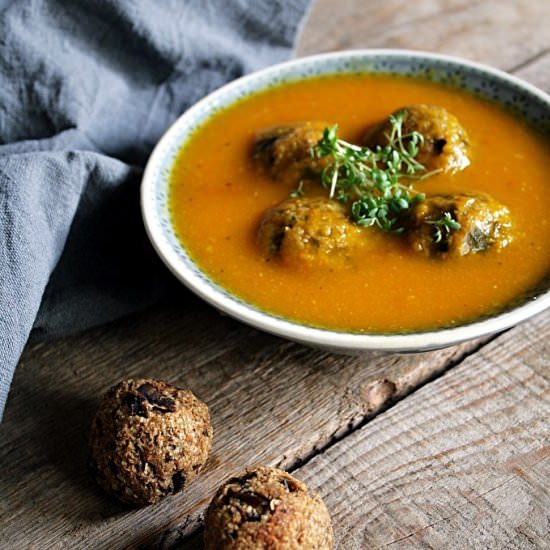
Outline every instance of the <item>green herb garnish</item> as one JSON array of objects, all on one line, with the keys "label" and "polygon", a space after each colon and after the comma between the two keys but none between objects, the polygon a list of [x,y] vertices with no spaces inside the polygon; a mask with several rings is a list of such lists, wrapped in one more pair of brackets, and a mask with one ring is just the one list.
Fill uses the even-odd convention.
[{"label": "green herb garnish", "polygon": [[434,234],[434,243],[440,243],[443,239],[444,235],[447,236],[453,231],[460,229],[461,225],[452,216],[450,212],[445,212],[441,218],[437,220],[430,221],[426,222],[433,225],[435,229]]},{"label": "green herb garnish", "polygon": [[290,192],[290,197],[293,198],[299,198],[303,196],[304,195],[303,186],[303,180],[300,180],[299,184],[298,184],[297,188]]},{"label": "green herb garnish", "polygon": [[421,180],[439,171],[428,172],[416,159],[424,138],[420,133],[415,131],[403,134],[403,122],[407,111],[402,111],[389,117],[391,127],[386,147],[377,146],[374,150],[349,143],[337,137],[337,126],[325,128],[322,139],[312,148],[312,155],[317,158],[330,157],[330,161],[321,172],[322,184],[329,189],[329,196],[345,203],[351,200],[351,216],[356,223],[363,226],[375,225],[386,231],[401,232],[403,228],[399,223],[401,213],[412,204],[425,198],[424,193],[417,193],[410,184],[403,184],[403,180]]}]

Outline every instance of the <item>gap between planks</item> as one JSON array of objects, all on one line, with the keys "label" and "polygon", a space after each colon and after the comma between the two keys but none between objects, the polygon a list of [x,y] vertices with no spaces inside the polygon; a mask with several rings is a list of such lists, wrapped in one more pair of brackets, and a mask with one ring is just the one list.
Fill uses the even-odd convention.
[{"label": "gap between planks", "polygon": [[[452,369],[460,364],[471,355],[475,354],[505,332],[503,332],[475,342],[471,348],[464,349],[458,356],[450,358],[440,370],[413,386],[404,388],[398,393],[392,393],[390,397],[388,392],[393,390],[386,390],[388,385],[393,383],[387,379],[373,381],[372,388],[377,395],[375,399],[376,405],[368,410],[366,414],[343,430],[331,435],[324,444],[317,445],[308,453],[300,457],[273,464],[274,467],[282,468],[291,473],[295,472],[306,466],[311,461],[317,457],[322,455],[337,445],[355,432],[361,430],[375,418],[408,397],[413,395],[423,387],[443,376]],[[194,523],[195,527],[192,531],[188,530],[190,523],[182,529],[180,525],[174,529],[167,529],[162,535],[157,544],[148,544],[139,548],[161,550],[181,550],[202,548],[202,537],[203,527],[202,523]]]},{"label": "gap between planks", "polygon": [[[3,528],[0,538],[15,547],[86,548],[90,540],[96,541],[96,547],[125,548],[128,533],[134,533],[133,547],[173,538],[165,532],[171,528],[179,538],[199,526],[201,515],[216,487],[230,475],[256,463],[292,465],[380,408],[389,399],[399,397],[476,347],[472,342],[437,352],[403,356],[365,354],[358,357],[338,356],[293,344],[259,332],[218,314],[206,305],[186,294],[186,304],[150,312],[108,327],[46,345],[36,345],[26,351],[16,375],[0,437],[0,454],[5,465],[1,473],[0,490],[5,497],[0,503]],[[132,511],[107,499],[97,491],[85,470],[87,429],[101,394],[121,377],[156,376],[191,389],[209,404],[214,424],[214,451],[203,475],[184,493],[152,507]]]},{"label": "gap between planks", "polygon": [[[345,550],[382,549],[427,549],[542,550],[550,547],[550,442],[549,430],[550,406],[550,384],[548,334],[550,330],[550,313],[546,313],[501,335],[430,383],[424,385],[298,468],[296,476],[320,492],[332,514],[335,531],[335,549]],[[191,538],[157,548],[164,550],[201,548],[200,533]]]},{"label": "gap between planks", "polygon": [[[310,479],[318,485],[338,526],[338,542],[341,549],[382,548],[545,549],[550,541],[550,442],[549,436],[550,386],[548,335],[550,328],[550,316],[547,312],[505,334],[432,383],[425,386],[375,419],[365,427],[312,461],[299,472],[305,483]],[[363,493],[360,499],[354,496],[359,488]]]},{"label": "gap between planks", "polygon": [[342,0],[335,12],[332,0],[315,0],[297,48],[297,55],[302,56],[327,51],[342,50],[350,48],[402,48],[443,53],[485,63],[510,72],[521,70],[521,76],[544,89],[550,81],[548,75],[539,75],[537,71],[523,71],[539,60],[550,47],[550,40],[546,28],[548,9],[547,0],[512,0],[499,3],[497,7],[488,2],[456,0],[418,0],[412,9],[408,0],[372,0],[366,15],[363,5],[355,0]]}]

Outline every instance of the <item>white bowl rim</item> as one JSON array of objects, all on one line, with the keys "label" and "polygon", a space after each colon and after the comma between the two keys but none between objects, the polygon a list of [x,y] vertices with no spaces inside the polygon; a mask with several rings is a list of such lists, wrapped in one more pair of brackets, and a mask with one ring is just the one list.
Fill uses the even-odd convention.
[{"label": "white bowl rim", "polygon": [[544,291],[523,304],[489,317],[456,326],[417,332],[389,333],[370,333],[346,332],[310,326],[282,318],[254,306],[237,297],[233,299],[226,291],[218,290],[218,285],[205,274],[203,279],[182,263],[163,234],[158,223],[155,206],[147,200],[155,183],[153,176],[153,166],[160,161],[163,146],[171,141],[180,124],[214,99],[243,84],[278,72],[282,69],[291,69],[304,63],[321,63],[326,60],[341,58],[408,57],[412,60],[445,62],[483,72],[521,88],[535,96],[550,108],[550,96],[533,85],[503,71],[477,62],[450,55],[415,50],[397,49],[352,49],[318,54],[294,59],[265,68],[234,80],[210,93],[181,114],[162,136],[150,156],[143,174],[141,189],[141,208],[146,232],[154,248],[162,260],[174,275],[191,290],[220,311],[249,325],[269,333],[312,346],[343,352],[378,351],[387,352],[418,352],[441,348],[503,331],[541,312],[550,306],[550,290]]}]

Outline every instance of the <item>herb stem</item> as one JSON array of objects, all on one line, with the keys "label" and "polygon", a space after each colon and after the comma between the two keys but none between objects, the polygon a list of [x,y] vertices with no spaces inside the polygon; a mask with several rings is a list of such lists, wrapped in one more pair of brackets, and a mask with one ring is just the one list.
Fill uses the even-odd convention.
[{"label": "herb stem", "polygon": [[373,149],[352,144],[337,137],[337,126],[325,128],[323,136],[312,150],[312,155],[317,158],[328,157],[330,160],[323,170],[321,176],[322,184],[329,189],[329,197],[345,203],[351,200],[351,215],[355,222],[364,226],[376,225],[386,231],[401,231],[400,218],[403,210],[407,210],[413,202],[424,199],[424,194],[415,192],[411,184],[404,184],[401,180],[421,180],[437,172],[427,172],[424,166],[415,159],[423,142],[423,136],[415,131],[403,135],[402,126],[406,111],[390,116],[391,129],[386,146]]}]

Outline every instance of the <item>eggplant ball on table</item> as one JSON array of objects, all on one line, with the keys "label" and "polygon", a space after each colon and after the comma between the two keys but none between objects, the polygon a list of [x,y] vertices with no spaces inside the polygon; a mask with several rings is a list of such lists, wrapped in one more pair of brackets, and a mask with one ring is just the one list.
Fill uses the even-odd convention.
[{"label": "eggplant ball on table", "polygon": [[335,262],[346,258],[351,248],[359,245],[364,236],[361,229],[348,219],[344,206],[333,200],[323,197],[290,198],[267,210],[261,220],[258,232],[258,240],[263,256],[267,259],[277,258],[288,265],[331,265]]},{"label": "eggplant ball on table", "polygon": [[253,158],[260,170],[276,180],[296,184],[302,180],[318,176],[327,162],[325,158],[319,159],[312,157],[311,148],[315,146],[322,137],[324,129],[330,125],[324,122],[309,121],[307,122],[277,126],[260,131],[256,137],[253,150]]},{"label": "eggplant ball on table", "polygon": [[[429,196],[424,200],[415,204],[409,214],[407,221],[407,229],[409,242],[413,250],[424,253],[429,256],[463,256],[484,251],[490,248],[502,249],[512,241],[512,224],[509,209],[488,195],[477,195],[457,194],[455,195],[439,195]],[[441,222],[446,218],[451,220],[450,227]]]},{"label": "eggplant ball on table", "polygon": [[333,534],[330,516],[325,505],[317,493],[309,490],[303,483],[289,474],[279,469],[261,466],[249,470],[241,476],[230,479],[218,490],[211,502],[206,514],[204,536],[205,550],[277,550],[330,550],[333,546]]},{"label": "eggplant ball on table", "polygon": [[[442,107],[422,104],[402,107],[391,114],[394,116],[404,111],[404,119],[402,125],[402,132],[404,136],[414,131],[419,132],[425,138],[415,159],[429,171],[436,170],[453,173],[466,168],[470,163],[470,144],[467,132],[455,116]],[[364,139],[364,144],[371,148],[378,146],[383,147],[387,145],[392,126],[389,117],[367,134]]]},{"label": "eggplant ball on table", "polygon": [[207,406],[190,392],[155,379],[130,379],[121,382],[111,388],[104,397],[93,421],[89,441],[89,469],[100,486],[109,493],[125,502],[140,505],[153,503],[168,495],[181,491],[200,471],[208,456],[212,443],[212,429]]}]

